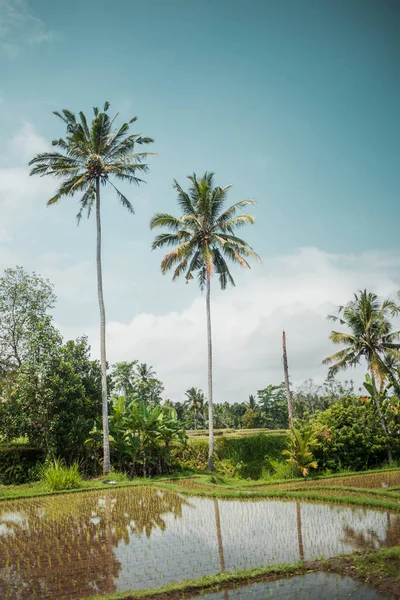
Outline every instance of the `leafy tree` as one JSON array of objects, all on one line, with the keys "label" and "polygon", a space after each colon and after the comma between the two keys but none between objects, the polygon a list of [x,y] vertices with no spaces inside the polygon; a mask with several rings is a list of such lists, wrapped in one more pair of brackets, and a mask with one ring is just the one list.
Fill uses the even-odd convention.
[{"label": "leafy tree", "polygon": [[321,385],[316,384],[312,379],[308,379],[296,389],[293,395],[293,406],[294,414],[297,419],[306,419],[309,415],[314,415],[317,411],[321,411],[325,410],[334,403],[340,401],[345,398],[356,400],[353,383],[351,380],[342,382],[334,380],[333,378],[329,378]]},{"label": "leafy tree", "polygon": [[146,404],[151,405],[159,404],[162,400],[161,395],[164,390],[163,384],[156,376],[156,374],[152,366],[150,366],[145,363],[137,363],[133,385],[133,393],[142,399]]},{"label": "leafy tree", "polygon": [[267,427],[274,429],[286,429],[288,421],[288,410],[286,394],[285,383],[282,383],[278,385],[269,385],[265,388],[257,392],[259,402],[260,410],[264,418]]},{"label": "leafy tree", "polygon": [[14,389],[5,402],[1,403],[1,432],[7,440],[20,436],[27,436],[29,442],[45,451],[48,457],[54,460],[58,457],[64,458],[69,464],[84,455],[84,443],[91,429],[93,421],[100,413],[101,403],[101,372],[99,362],[90,360],[90,348],[85,337],[62,344],[61,336],[48,318],[37,324],[36,336],[32,339],[28,355],[22,367],[17,371]]},{"label": "leafy tree", "polygon": [[129,362],[123,361],[125,362],[119,362],[113,365],[112,376],[113,381],[116,388],[126,399],[133,393],[134,387],[134,381],[135,373],[134,369],[138,361],[133,361]]},{"label": "leafy tree", "polygon": [[261,423],[260,414],[256,411],[250,408],[248,408],[242,417],[242,424],[243,428],[247,429],[251,429],[259,427]]},{"label": "leafy tree", "polygon": [[[400,357],[400,344],[395,341],[400,339],[400,331],[392,331],[393,327],[389,318],[398,315],[400,308],[396,303],[388,299],[381,302],[376,294],[364,290],[354,294],[354,299],[345,305],[338,308],[337,315],[328,315],[329,319],[347,327],[351,333],[332,331],[330,337],[331,341],[335,344],[347,344],[345,348],[324,359],[323,364],[331,365],[329,369],[329,375],[333,376],[340,371],[359,365],[362,359],[366,360],[372,379],[382,387],[388,378],[396,390],[400,392],[400,386],[391,368],[388,366],[392,360],[398,361]],[[386,435],[388,431],[379,403],[375,398],[375,403],[383,431]]]},{"label": "leafy tree", "polygon": [[106,322],[103,292],[101,255],[101,227],[100,194],[101,186],[111,185],[123,206],[130,212],[134,213],[131,201],[112,183],[111,178],[127,183],[139,184],[143,181],[137,175],[149,171],[145,161],[149,154],[145,152],[135,152],[136,145],[147,145],[154,140],[136,133],[129,134],[130,125],[136,121],[136,116],[127,123],[123,123],[119,129],[114,127],[115,118],[110,118],[108,111],[110,104],[106,102],[102,113],[98,108],[93,108],[94,116],[90,126],[83,112],[79,112],[79,119],[68,109],[53,113],[66,125],[66,137],[53,140],[52,144],[61,151],[40,153],[28,163],[33,166],[30,175],[50,176],[63,180],[56,193],[46,204],[52,205],[58,202],[63,196],[70,197],[80,193],[80,209],[77,216],[78,222],[86,211],[88,218],[95,205],[96,213],[97,247],[97,281],[100,316],[100,345],[102,376],[102,389],[104,472],[107,473],[110,469],[108,422],[108,405],[106,347]]},{"label": "leafy tree", "polygon": [[216,403],[214,406],[213,419],[214,417],[214,426],[217,428],[228,428],[234,426],[234,420],[231,408],[231,405],[227,402],[222,403]]},{"label": "leafy tree", "polygon": [[192,387],[185,392],[186,399],[184,403],[185,407],[191,412],[193,413],[193,427],[196,431],[198,422],[198,416],[201,419],[205,401],[204,393],[200,388]]},{"label": "leafy tree", "polygon": [[230,185],[223,188],[213,186],[213,173],[205,173],[201,180],[194,174],[188,177],[191,183],[188,194],[175,180],[174,186],[178,194],[178,204],[182,212],[181,216],[177,217],[164,213],[157,213],[151,220],[151,228],[164,227],[169,231],[156,236],[152,249],[175,246],[161,261],[161,268],[163,275],[173,268],[173,280],[184,273],[187,282],[193,279],[195,272],[201,290],[206,289],[207,336],[208,344],[208,396],[209,418],[209,454],[208,465],[210,470],[214,469],[213,460],[214,446],[213,423],[213,397],[211,315],[210,301],[211,289],[211,278],[214,271],[218,275],[221,288],[225,289],[228,283],[235,284],[228,267],[227,260],[246,268],[250,268],[247,258],[260,258],[244,240],[236,236],[235,230],[245,225],[254,223],[254,218],[247,214],[236,215],[237,211],[250,204],[254,204],[254,200],[243,200],[224,210],[224,205]]},{"label": "leafy tree", "polygon": [[356,404],[350,398],[344,398],[343,400],[331,405],[327,410],[317,413],[309,422],[307,426],[316,433],[317,443],[313,451],[320,469],[336,471],[345,469],[360,470],[376,467],[381,465],[385,459],[388,447],[398,456],[400,448],[398,438],[388,437],[384,434],[377,418],[377,409],[373,402],[366,402],[364,398],[360,398]]},{"label": "leafy tree", "polygon": [[56,300],[52,284],[35,273],[28,274],[21,266],[14,268],[7,268],[0,280],[0,368],[3,374],[21,366],[27,358],[31,344],[31,340],[34,335],[38,324],[49,315],[49,311],[54,307]]}]

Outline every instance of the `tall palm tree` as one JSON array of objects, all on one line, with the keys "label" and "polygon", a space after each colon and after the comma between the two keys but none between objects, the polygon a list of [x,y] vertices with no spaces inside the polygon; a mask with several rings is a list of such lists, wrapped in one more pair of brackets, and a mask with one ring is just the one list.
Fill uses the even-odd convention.
[{"label": "tall palm tree", "polygon": [[80,111],[78,120],[72,112],[66,109],[54,113],[66,125],[66,137],[54,140],[51,144],[61,151],[40,153],[28,163],[33,166],[30,175],[51,176],[62,181],[55,195],[47,201],[48,205],[56,204],[63,196],[69,197],[80,193],[80,208],[77,216],[78,224],[84,212],[89,216],[94,206],[96,210],[97,250],[97,282],[100,317],[100,334],[102,401],[103,423],[104,473],[110,472],[110,459],[108,425],[108,401],[106,371],[106,322],[102,278],[100,189],[108,184],[114,189],[121,203],[130,213],[134,212],[131,203],[121,191],[117,189],[111,179],[113,177],[121,182],[139,184],[143,181],[137,175],[149,171],[145,161],[150,153],[142,152],[135,152],[135,147],[151,143],[152,139],[137,133],[129,133],[130,125],[137,121],[135,117],[118,128],[114,128],[115,115],[111,120],[107,112],[110,105],[106,102],[102,113],[97,107],[93,109],[94,115],[90,126],[85,115]]},{"label": "tall palm tree", "polygon": [[192,387],[185,392],[185,396],[188,398],[184,402],[184,406],[190,408],[188,409],[193,410],[194,420],[194,430],[198,429],[197,428],[197,415],[198,411],[201,411],[204,406],[205,399],[204,394],[202,390],[198,388]]},{"label": "tall palm tree", "polygon": [[[342,370],[359,365],[362,359],[366,360],[374,386],[377,381],[382,389],[386,379],[390,382],[398,394],[400,386],[393,369],[393,359],[396,363],[400,358],[400,344],[395,341],[400,339],[400,331],[392,331],[392,324],[389,318],[397,315],[400,311],[399,307],[394,301],[387,299],[381,302],[376,294],[361,290],[354,294],[353,300],[342,306],[338,307],[337,315],[329,315],[328,318],[334,322],[347,326],[349,333],[331,332],[330,339],[335,344],[346,344],[347,347],[324,359],[323,364],[331,365],[329,369],[329,376],[333,376]],[[374,399],[384,432],[387,434],[387,429],[377,397]]]},{"label": "tall palm tree", "polygon": [[254,223],[254,218],[248,214],[236,214],[238,210],[250,204],[254,204],[254,200],[243,200],[226,209],[224,207],[228,191],[231,186],[219,187],[213,185],[213,173],[207,173],[199,180],[195,174],[188,177],[191,183],[189,191],[185,192],[175,179],[174,186],[177,192],[177,200],[183,215],[177,217],[164,213],[155,214],[150,223],[151,228],[164,227],[170,231],[157,235],[152,245],[153,249],[174,245],[174,249],[166,254],[160,265],[163,275],[173,268],[173,280],[184,273],[187,282],[196,274],[201,291],[206,287],[207,338],[208,342],[208,395],[209,417],[209,445],[208,468],[213,471],[214,436],[213,432],[212,345],[210,299],[211,287],[211,278],[214,271],[218,275],[221,288],[225,289],[228,283],[235,284],[227,263],[227,259],[245,268],[250,268],[247,258],[254,258],[260,260],[258,256],[246,242],[235,235],[235,230],[245,225]]}]

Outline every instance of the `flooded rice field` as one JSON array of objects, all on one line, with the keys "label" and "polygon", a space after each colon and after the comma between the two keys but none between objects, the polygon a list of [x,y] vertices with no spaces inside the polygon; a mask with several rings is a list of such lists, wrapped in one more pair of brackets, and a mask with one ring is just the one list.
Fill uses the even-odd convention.
[{"label": "flooded rice field", "polygon": [[272,582],[261,582],[198,596],[193,596],[191,600],[237,600],[286,600],[290,599],[301,600],[391,600],[392,597],[382,595],[373,589],[357,582],[350,578],[330,573],[310,573],[305,575]]},{"label": "flooded rice field", "polygon": [[0,598],[5,600],[56,599],[76,600],[92,595],[162,586],[168,583],[220,572],[333,556],[358,550],[377,548],[400,544],[400,514],[336,505],[267,500],[222,500],[183,496],[172,491],[160,490],[154,487],[136,487],[31,499],[0,503]]}]

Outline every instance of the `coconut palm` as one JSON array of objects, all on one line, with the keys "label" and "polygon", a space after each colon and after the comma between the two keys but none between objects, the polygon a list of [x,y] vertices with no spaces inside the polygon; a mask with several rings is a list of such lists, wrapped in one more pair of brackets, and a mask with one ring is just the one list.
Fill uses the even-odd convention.
[{"label": "coconut palm", "polygon": [[198,429],[197,428],[197,416],[198,412],[203,410],[205,399],[204,394],[202,390],[194,387],[192,387],[185,392],[186,399],[183,404],[193,412],[194,418],[194,430]]},{"label": "coconut palm", "polygon": [[184,273],[187,283],[196,275],[201,290],[206,289],[207,336],[208,342],[208,395],[209,417],[209,450],[208,467],[213,470],[214,437],[213,432],[212,345],[210,300],[211,286],[211,278],[214,272],[217,274],[221,288],[225,289],[228,283],[235,284],[227,263],[227,259],[245,268],[250,268],[247,258],[260,258],[245,241],[235,235],[235,230],[245,225],[254,223],[254,218],[248,214],[236,215],[237,211],[250,204],[254,204],[254,200],[243,200],[226,209],[224,207],[228,191],[231,186],[219,187],[213,185],[213,174],[206,172],[200,180],[195,174],[188,177],[191,183],[189,191],[185,192],[175,179],[174,186],[177,192],[178,205],[183,213],[178,218],[166,213],[157,213],[151,220],[150,228],[163,227],[170,231],[157,235],[152,245],[153,249],[169,246],[174,246],[173,250],[167,253],[161,263],[161,270],[164,275],[173,268],[173,280]]},{"label": "coconut palm", "polygon": [[116,363],[113,367],[112,377],[115,385],[119,392],[122,392],[122,395],[127,399],[129,395],[133,393],[134,368],[138,361],[137,360],[129,362],[125,361]]},{"label": "coconut palm", "polygon": [[[338,308],[338,315],[329,315],[328,319],[346,326],[350,331],[349,333],[331,332],[330,339],[334,344],[346,344],[347,347],[324,359],[322,364],[330,364],[329,376],[333,376],[341,370],[359,365],[362,359],[366,360],[374,387],[378,382],[381,389],[388,379],[398,394],[400,386],[394,372],[394,365],[400,360],[400,344],[395,341],[400,339],[400,331],[392,331],[392,324],[389,318],[397,315],[400,311],[399,307],[394,301],[387,299],[381,302],[376,294],[364,290],[354,294],[354,299],[345,305]],[[374,393],[374,400],[380,419],[383,431],[388,433],[377,395]]]},{"label": "coconut palm", "polygon": [[106,322],[102,278],[101,249],[101,230],[100,189],[108,184],[114,189],[121,203],[130,213],[134,212],[131,202],[127,198],[112,182],[112,178],[125,183],[141,184],[142,180],[137,176],[148,171],[148,166],[144,162],[150,153],[135,151],[136,145],[145,145],[151,143],[152,139],[136,133],[129,134],[130,125],[137,121],[135,117],[118,128],[114,127],[115,118],[110,118],[108,111],[110,104],[106,102],[102,113],[98,108],[93,108],[94,116],[92,121],[89,125],[86,117],[81,111],[78,118],[68,109],[53,113],[66,125],[66,137],[54,140],[51,144],[61,151],[40,153],[28,163],[33,166],[30,175],[51,176],[62,181],[55,195],[47,201],[48,205],[56,204],[63,196],[69,197],[79,193],[80,208],[77,216],[78,224],[85,211],[88,217],[95,206],[96,211],[97,247],[97,282],[100,317],[100,341],[103,424],[104,472],[109,472],[110,468],[109,437],[108,432],[108,401],[106,371]]},{"label": "coconut palm", "polygon": [[256,400],[254,395],[252,393],[249,397],[248,401],[244,403],[246,406],[248,408],[254,411],[257,411],[258,407],[259,408]]}]

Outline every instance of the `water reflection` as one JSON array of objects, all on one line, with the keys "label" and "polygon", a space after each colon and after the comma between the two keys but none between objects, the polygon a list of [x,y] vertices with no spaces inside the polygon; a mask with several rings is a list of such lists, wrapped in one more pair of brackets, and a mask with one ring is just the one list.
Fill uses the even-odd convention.
[{"label": "water reflection", "polygon": [[335,555],[360,549],[394,545],[400,542],[400,517],[394,514],[335,505],[275,501],[223,500],[200,498],[186,498],[174,492],[145,487],[0,503],[0,597],[9,600],[49,599],[53,598],[74,600],[97,593],[102,594],[125,590],[161,586],[167,583],[219,572]]},{"label": "water reflection", "polygon": [[232,589],[198,596],[193,596],[191,600],[229,600],[244,600],[250,598],[254,600],[264,600],[268,599],[279,600],[286,600],[291,599],[304,600],[391,600],[390,597],[381,595],[373,589],[350,578],[330,573],[312,573],[307,575],[271,582],[261,582]]}]

